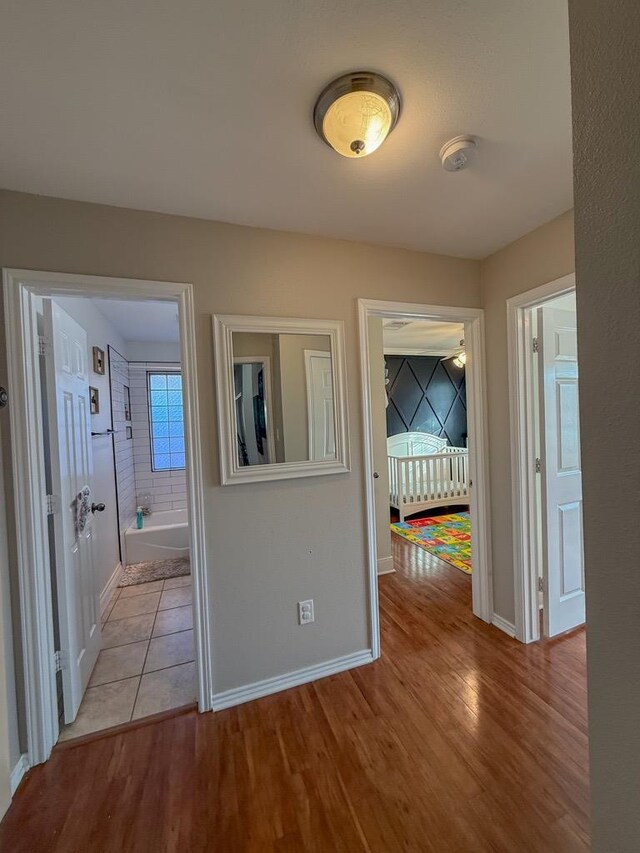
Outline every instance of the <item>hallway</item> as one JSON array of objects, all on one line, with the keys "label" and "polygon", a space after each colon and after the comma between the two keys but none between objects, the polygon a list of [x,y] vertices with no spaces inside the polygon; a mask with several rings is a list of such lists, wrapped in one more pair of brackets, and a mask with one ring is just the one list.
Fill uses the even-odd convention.
[{"label": "hallway", "polygon": [[586,712],[585,631],[526,647],[470,615],[471,578],[394,535],[395,573],[380,578],[383,657],[376,663],[225,711],[199,716],[193,711],[80,745],[58,746],[49,762],[29,773],[0,828],[0,850],[60,853],[72,851],[226,851],[371,851],[567,853],[589,850]]}]

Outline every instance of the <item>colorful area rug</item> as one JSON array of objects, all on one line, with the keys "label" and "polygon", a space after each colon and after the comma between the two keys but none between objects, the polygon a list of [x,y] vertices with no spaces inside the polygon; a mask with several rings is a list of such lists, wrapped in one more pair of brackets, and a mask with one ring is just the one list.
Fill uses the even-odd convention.
[{"label": "colorful area rug", "polygon": [[468,574],[472,574],[471,557],[471,533],[470,516],[467,511],[456,514],[412,520],[391,525],[392,531],[405,538],[453,566]]},{"label": "colorful area rug", "polygon": [[189,575],[190,571],[190,558],[176,558],[178,559],[158,560],[128,565],[124,567],[118,587],[124,587],[131,586],[154,581]]}]

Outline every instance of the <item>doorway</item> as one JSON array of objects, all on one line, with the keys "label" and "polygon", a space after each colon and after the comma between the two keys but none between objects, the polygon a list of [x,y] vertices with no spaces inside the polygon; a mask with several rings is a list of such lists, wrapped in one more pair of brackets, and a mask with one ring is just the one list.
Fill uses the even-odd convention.
[{"label": "doorway", "polygon": [[578,400],[577,330],[575,300],[575,281],[572,275],[508,300],[509,348],[512,448],[515,583],[517,637],[524,642],[537,641],[541,636],[552,637],[585,624],[585,604],[582,519],[582,492]]},{"label": "doorway", "polygon": [[[19,579],[27,706],[27,763],[31,766],[46,760],[58,738],[66,739],[169,710],[196,700],[201,711],[210,709],[211,682],[198,407],[195,379],[195,325],[190,285],[6,270],[4,275],[10,379],[12,392],[11,427],[14,455]],[[171,327],[172,341],[157,330]],[[136,332],[124,334],[128,322]],[[143,312],[149,323],[139,324]]]},{"label": "doorway", "polygon": [[[466,309],[359,300],[361,363],[363,391],[365,462],[372,646],[375,657],[380,655],[378,600],[378,576],[394,568],[380,547],[378,532],[389,524],[389,509],[392,493],[396,494],[396,508],[403,517],[439,506],[468,507],[468,522],[471,534],[472,590],[473,613],[484,621],[493,622],[489,548],[489,507],[486,474],[486,433],[484,404],[483,313],[480,309]],[[383,321],[390,328],[429,323],[438,324],[441,330],[456,335],[455,346],[439,354],[434,365],[440,369],[440,357],[448,361],[464,353],[466,392],[466,420],[456,437],[457,444],[464,442],[464,447],[456,447],[446,438],[440,423],[439,435],[413,430],[388,438],[380,415],[379,386],[375,373],[384,371],[381,348],[375,360],[371,336],[371,321],[379,321],[381,336]],[[392,462],[391,456],[406,457],[397,463],[398,475],[389,467],[389,485],[378,469],[382,460]],[[398,441],[400,450],[390,454],[388,441]],[[419,464],[423,466],[419,471],[406,471],[407,464]],[[459,386],[453,388],[455,399],[459,394]]]}]

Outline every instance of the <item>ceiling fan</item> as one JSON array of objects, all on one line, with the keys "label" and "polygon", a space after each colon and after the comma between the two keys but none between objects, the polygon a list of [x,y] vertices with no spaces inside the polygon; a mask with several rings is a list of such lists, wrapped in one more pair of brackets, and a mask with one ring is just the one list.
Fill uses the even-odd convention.
[{"label": "ceiling fan", "polygon": [[458,347],[453,350],[447,355],[440,359],[441,362],[449,360],[453,360],[454,365],[459,368],[463,368],[466,364],[466,351],[464,345],[464,339],[461,339]]}]

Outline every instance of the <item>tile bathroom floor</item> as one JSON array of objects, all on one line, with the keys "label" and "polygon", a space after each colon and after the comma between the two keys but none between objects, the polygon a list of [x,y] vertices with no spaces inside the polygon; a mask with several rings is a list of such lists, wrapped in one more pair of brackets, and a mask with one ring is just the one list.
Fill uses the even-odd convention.
[{"label": "tile bathroom floor", "polygon": [[180,707],[196,701],[196,680],[193,629],[191,576],[185,576],[117,589],[102,617],[102,647],[75,721],[61,730],[60,741],[68,740],[150,715]]}]

